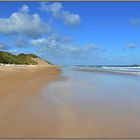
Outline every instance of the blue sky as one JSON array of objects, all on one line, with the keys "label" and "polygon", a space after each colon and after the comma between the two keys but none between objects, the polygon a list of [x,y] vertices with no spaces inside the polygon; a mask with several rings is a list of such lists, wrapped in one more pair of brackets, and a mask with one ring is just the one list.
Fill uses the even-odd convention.
[{"label": "blue sky", "polygon": [[17,54],[22,52],[25,53],[34,53],[51,62],[55,64],[67,65],[80,64],[86,65],[123,64],[140,64],[140,38],[140,2],[0,2],[0,50],[4,51],[8,51]]}]

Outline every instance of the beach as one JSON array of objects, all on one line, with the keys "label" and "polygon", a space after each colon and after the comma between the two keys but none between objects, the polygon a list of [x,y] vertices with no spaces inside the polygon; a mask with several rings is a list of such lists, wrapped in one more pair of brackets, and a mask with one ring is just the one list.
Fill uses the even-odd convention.
[{"label": "beach", "polygon": [[[7,66],[0,66],[0,138],[15,138],[19,137],[19,138],[31,136],[34,137],[34,130],[32,134],[31,129],[29,132],[30,126],[35,127],[31,125],[34,121],[37,123],[39,118],[33,113],[30,113],[29,109],[39,107],[37,101],[34,105],[34,101],[40,97],[41,89],[45,83],[46,84],[52,82],[53,80],[57,80],[60,78],[56,75],[59,75],[60,71],[58,67],[52,66],[17,66],[9,66],[5,65]],[[34,116],[36,120],[37,118],[36,122],[34,119]],[[25,135],[24,133],[25,130]]]},{"label": "beach", "polygon": [[140,93],[140,87],[139,85],[140,77],[132,75],[88,71],[65,68],[35,68],[30,67],[23,70],[22,68],[12,71],[0,70],[0,138],[139,138],[140,136]]}]

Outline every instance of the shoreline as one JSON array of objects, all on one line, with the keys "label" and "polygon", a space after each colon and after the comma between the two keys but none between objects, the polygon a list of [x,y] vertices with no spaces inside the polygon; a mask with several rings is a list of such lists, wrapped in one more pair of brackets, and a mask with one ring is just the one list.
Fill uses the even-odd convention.
[{"label": "shoreline", "polygon": [[140,112],[139,106],[140,104],[140,98],[139,93],[140,89],[139,84],[139,78],[120,76],[113,74],[108,75],[108,74],[93,73],[85,71],[79,71],[68,69],[51,68],[45,67],[31,68],[17,68],[16,71],[6,71],[0,72],[0,111],[0,137],[3,138],[74,138],[110,138],[108,137],[117,138],[121,137],[124,138],[138,138],[140,129],[140,118],[139,120]]}]

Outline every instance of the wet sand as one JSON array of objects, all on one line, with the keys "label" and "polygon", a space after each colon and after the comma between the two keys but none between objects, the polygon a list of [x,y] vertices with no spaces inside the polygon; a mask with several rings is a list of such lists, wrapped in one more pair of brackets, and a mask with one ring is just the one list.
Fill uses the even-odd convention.
[{"label": "wet sand", "polygon": [[[35,132],[36,133],[40,133],[40,132],[39,128],[44,125],[44,122],[40,123],[38,122],[40,119],[39,114],[40,113],[41,113],[41,107],[38,103],[41,92],[41,90],[44,84],[47,84],[55,80],[56,82],[59,78],[60,71],[57,67],[53,67],[27,66],[20,67],[8,66],[1,66],[0,69],[0,138],[19,138],[34,137]],[[40,109],[39,110],[37,114],[34,114],[34,110],[38,109],[36,110]],[[44,114],[40,114],[42,117],[43,115]]]},{"label": "wet sand", "polygon": [[[47,71],[43,71],[38,73],[39,75],[28,72],[26,76],[22,74],[22,76],[16,73],[14,76],[13,73],[9,79],[6,74],[0,74],[0,84],[2,91],[0,91],[0,138],[140,138],[140,92],[140,88],[139,84],[140,78],[139,76],[135,76],[123,75],[108,73],[101,73],[82,71],[69,70],[64,68],[61,73],[56,70]],[[7,88],[3,87],[8,84]]]}]

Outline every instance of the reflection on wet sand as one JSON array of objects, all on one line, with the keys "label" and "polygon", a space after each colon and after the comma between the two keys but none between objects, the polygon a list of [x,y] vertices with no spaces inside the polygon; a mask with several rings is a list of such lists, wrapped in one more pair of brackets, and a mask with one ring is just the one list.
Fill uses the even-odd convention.
[{"label": "reflection on wet sand", "polygon": [[[140,92],[139,82],[140,78],[136,76],[122,75],[118,75],[106,73],[101,73],[78,71],[63,69],[62,74],[60,75],[54,75],[60,79],[58,80],[54,79],[52,83],[47,83],[39,94],[30,94],[19,92],[13,92],[9,94],[1,99],[0,106],[0,137],[7,138],[64,138],[136,138],[140,137],[140,99],[139,90]],[[61,75],[65,78],[61,78]],[[29,89],[25,90],[29,92]]]}]

